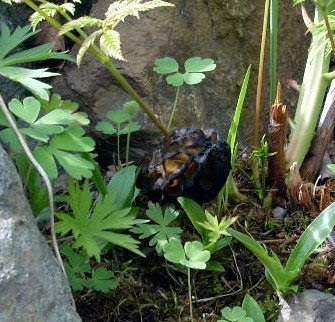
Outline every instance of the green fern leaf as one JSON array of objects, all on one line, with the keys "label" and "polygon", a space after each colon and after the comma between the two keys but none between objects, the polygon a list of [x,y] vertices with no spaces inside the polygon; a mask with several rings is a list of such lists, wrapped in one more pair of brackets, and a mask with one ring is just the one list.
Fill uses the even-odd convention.
[{"label": "green fern leaf", "polygon": [[100,30],[98,30],[89,35],[84,41],[79,50],[77,57],[77,63],[78,67],[79,67],[84,56],[87,51],[90,47],[101,34],[103,32]]},{"label": "green fern leaf", "polygon": [[77,28],[84,28],[97,27],[101,27],[103,22],[102,20],[95,18],[93,18],[88,16],[84,16],[74,20],[73,20],[63,25],[59,32],[60,35],[66,34],[66,33],[71,31]]},{"label": "green fern leaf", "polygon": [[103,52],[108,56],[112,57],[119,60],[125,60],[122,54],[121,49],[121,42],[120,35],[117,31],[113,30],[107,30],[102,33],[100,40],[100,47]]}]

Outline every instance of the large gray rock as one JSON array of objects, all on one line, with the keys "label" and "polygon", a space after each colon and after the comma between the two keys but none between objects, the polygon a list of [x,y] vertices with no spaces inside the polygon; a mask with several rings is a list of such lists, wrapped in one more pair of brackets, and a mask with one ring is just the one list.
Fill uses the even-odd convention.
[{"label": "large gray rock", "polygon": [[30,207],[24,195],[22,185],[14,166],[0,145],[0,322],[31,322],[82,321],[70,303],[70,288],[50,248],[36,226]]},{"label": "large gray rock", "polygon": [[[176,89],[166,85],[164,78],[152,71],[155,60],[160,57],[173,56],[183,63],[188,57],[197,56],[213,58],[217,64],[216,71],[209,73],[206,80],[200,85],[184,87],[179,102],[179,110],[175,125],[181,127],[194,126],[206,128],[213,127],[226,133],[233,115],[238,95],[245,72],[249,64],[253,65],[253,75],[250,84],[250,95],[243,114],[241,139],[243,143],[250,143],[252,139],[252,131],[254,112],[254,102],[261,35],[264,0],[169,0],[177,7],[156,9],[140,15],[140,20],[129,18],[116,29],[121,33],[123,53],[128,62],[117,62],[117,67],[154,109],[155,113],[165,121],[168,120]],[[89,114],[93,122],[103,118],[107,110],[120,107],[130,97],[118,87],[113,78],[100,62],[88,55],[79,71],[75,65],[67,65],[62,75],[53,82],[55,91],[60,93],[65,97],[78,101]],[[299,7],[293,7],[291,0],[281,0],[280,47],[279,63],[280,67],[280,79],[284,84],[288,78],[301,79],[304,65],[308,50],[309,40],[304,35],[306,29],[302,21]],[[102,18],[112,0],[98,0],[90,11],[93,16]],[[295,104],[297,94],[284,88],[284,96],[287,103]],[[154,128],[148,119],[142,116],[142,123],[147,131]],[[263,98],[265,111],[269,109],[267,95]],[[72,52],[76,53],[77,48]]]},{"label": "large gray rock", "polygon": [[315,290],[306,290],[304,292],[290,296],[287,300],[287,306],[285,305],[281,311],[280,316],[277,322],[331,322],[335,321],[335,298],[333,295]]}]

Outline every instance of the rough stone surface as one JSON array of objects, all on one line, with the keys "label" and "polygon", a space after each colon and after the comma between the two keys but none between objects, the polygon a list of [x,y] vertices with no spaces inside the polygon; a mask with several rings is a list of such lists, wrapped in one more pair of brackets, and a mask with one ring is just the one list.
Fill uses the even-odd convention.
[{"label": "rough stone surface", "polygon": [[[187,58],[197,56],[214,58],[217,64],[217,70],[210,73],[202,84],[183,88],[179,104],[179,113],[174,124],[179,127],[188,127],[193,126],[207,128],[213,127],[226,133],[233,115],[238,95],[245,72],[249,64],[253,65],[253,77],[251,81],[250,95],[243,114],[241,139],[242,143],[250,143],[252,139],[253,110],[257,75],[256,70],[258,63],[264,5],[264,0],[169,0],[177,6],[173,8],[161,8],[142,14],[140,20],[129,18],[124,23],[119,25],[117,30],[121,32],[123,52],[127,62],[116,62],[117,66],[126,77],[148,102],[163,120],[167,121],[176,89],[166,85],[164,78],[153,72],[153,64],[158,57],[171,56],[183,63]],[[88,55],[79,71],[75,65],[67,65],[62,76],[54,80],[55,91],[62,93],[65,97],[75,99],[88,111],[93,122],[103,118],[107,110],[117,108],[129,98],[115,83],[112,77],[100,63]],[[298,7],[292,7],[292,0],[282,0],[281,5],[280,44],[280,79],[284,83],[291,78],[301,80],[310,38],[304,36],[305,30]],[[111,0],[99,0],[92,7],[91,14],[102,19]],[[284,88],[285,101],[291,105],[296,104],[297,94]],[[146,131],[153,128],[147,118],[142,116],[142,122]],[[265,107],[268,111],[268,98],[265,94]]]},{"label": "rough stone surface", "polygon": [[288,307],[284,306],[284,307],[281,311],[280,316],[277,322],[328,322],[335,321],[335,298],[333,295],[315,290],[307,290],[301,293],[292,295],[287,301]]},{"label": "rough stone surface", "polygon": [[37,227],[22,188],[21,182],[15,169],[2,147],[0,145],[0,291],[0,322],[7,322],[54,322],[58,321],[67,322],[82,321],[70,304],[70,288],[52,252]]}]

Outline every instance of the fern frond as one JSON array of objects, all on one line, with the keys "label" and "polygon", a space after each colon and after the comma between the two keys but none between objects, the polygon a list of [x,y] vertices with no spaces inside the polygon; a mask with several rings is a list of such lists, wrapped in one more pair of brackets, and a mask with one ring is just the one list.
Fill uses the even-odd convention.
[{"label": "fern frond", "polygon": [[100,47],[103,52],[108,56],[112,57],[119,60],[125,60],[122,54],[121,49],[121,41],[119,32],[118,32],[114,30],[108,30],[102,33],[100,40]]},{"label": "fern frond", "polygon": [[66,34],[66,33],[71,31],[77,28],[84,28],[97,27],[101,27],[103,22],[103,21],[99,19],[90,17],[88,16],[84,16],[77,19],[71,21],[63,25],[59,32],[60,35]]},{"label": "fern frond", "polygon": [[100,30],[94,32],[87,37],[84,41],[82,45],[79,50],[77,57],[77,63],[78,67],[79,67],[85,54],[89,48],[95,41],[100,34],[101,36],[102,30],[98,29]]}]

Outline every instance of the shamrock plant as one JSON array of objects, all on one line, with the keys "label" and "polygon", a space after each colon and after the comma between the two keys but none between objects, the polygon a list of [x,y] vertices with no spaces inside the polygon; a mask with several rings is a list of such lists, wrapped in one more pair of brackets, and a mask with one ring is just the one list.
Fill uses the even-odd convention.
[{"label": "shamrock plant", "polygon": [[149,202],[148,206],[149,208],[146,212],[147,215],[155,224],[143,223],[138,226],[130,230],[135,233],[140,234],[140,239],[147,238],[153,236],[149,241],[149,245],[152,246],[156,245],[156,251],[160,254],[163,250],[165,246],[169,239],[173,237],[180,240],[179,234],[180,235],[182,231],[181,227],[168,226],[178,217],[179,213],[173,206],[169,206],[165,209],[164,216],[162,209],[160,205]]},{"label": "shamrock plant", "polygon": [[58,73],[50,72],[45,68],[39,69],[29,69],[15,65],[26,63],[46,60],[49,59],[60,59],[72,61],[72,58],[68,55],[64,53],[58,53],[52,52],[55,43],[49,43],[11,54],[10,53],[26,40],[32,37],[38,32],[32,31],[30,26],[18,27],[11,33],[9,28],[6,24],[1,24],[0,49],[0,75],[19,83],[35,95],[44,99],[48,99],[49,95],[47,90],[52,87],[38,79],[60,75]]},{"label": "shamrock plant", "polygon": [[140,130],[141,126],[139,123],[134,121],[139,109],[139,104],[135,101],[132,101],[125,103],[121,109],[113,111],[107,113],[107,118],[109,121],[100,121],[96,127],[97,130],[109,135],[116,135],[117,139],[117,154],[118,166],[121,166],[120,147],[120,135],[127,135],[126,152],[126,165],[130,164],[129,163],[130,139],[132,133]]},{"label": "shamrock plant", "polygon": [[107,292],[116,288],[118,284],[113,271],[108,270],[104,267],[98,267],[93,270],[89,262],[89,258],[83,251],[79,252],[75,252],[72,247],[67,244],[61,248],[61,254],[65,257],[64,264],[70,285],[74,291],[81,291],[85,288],[92,289],[99,292]]},{"label": "shamrock plant", "polygon": [[154,70],[156,72],[159,74],[166,75],[166,80],[168,84],[177,87],[176,95],[170,118],[168,126],[168,130],[171,129],[172,124],[176,110],[181,86],[185,84],[191,85],[200,84],[205,77],[205,72],[213,71],[216,67],[216,65],[212,59],[207,58],[203,59],[199,57],[190,58],[184,62],[185,73],[179,72],[179,64],[174,58],[168,57],[156,59]]},{"label": "shamrock plant", "polygon": [[204,247],[202,243],[198,241],[186,242],[184,246],[178,238],[171,237],[165,245],[163,249],[164,253],[164,257],[169,261],[173,263],[182,265],[187,268],[188,282],[188,290],[190,311],[191,321],[193,321],[192,291],[191,284],[191,274],[190,269],[206,269],[206,264],[209,260],[211,255],[209,251],[204,249]]},{"label": "shamrock plant", "polygon": [[55,214],[59,220],[56,224],[56,231],[66,236],[71,231],[75,239],[73,246],[76,249],[84,249],[89,258],[93,256],[100,262],[101,253],[104,247],[109,243],[125,248],[139,255],[144,256],[138,247],[140,243],[131,236],[120,231],[131,228],[142,221],[136,219],[137,210],[131,206],[123,207],[117,201],[117,191],[109,190],[105,196],[100,195],[94,201],[87,180],[81,188],[78,182],[74,183],[71,179],[68,187],[69,195],[69,204],[71,213],[59,212]]},{"label": "shamrock plant", "polygon": [[[68,102],[68,104],[63,103],[62,107],[45,103],[42,105],[40,101],[33,97],[27,97],[21,101],[14,98],[9,104],[9,109],[18,119],[22,125],[20,129],[22,134],[33,139],[35,143],[33,153],[48,175],[51,180],[58,178],[58,171],[56,161],[64,168],[66,172],[74,178],[78,179],[91,177],[94,166],[92,163],[84,159],[77,153],[94,151],[95,143],[93,139],[85,136],[85,130],[80,126],[89,124],[89,121],[85,113],[77,112],[78,105]],[[5,127],[0,132],[0,140],[5,144],[10,144],[11,150],[17,153],[21,153],[22,149],[17,139],[15,134],[1,111],[0,113],[0,126]],[[45,114],[41,107],[48,106],[50,112]]]}]

